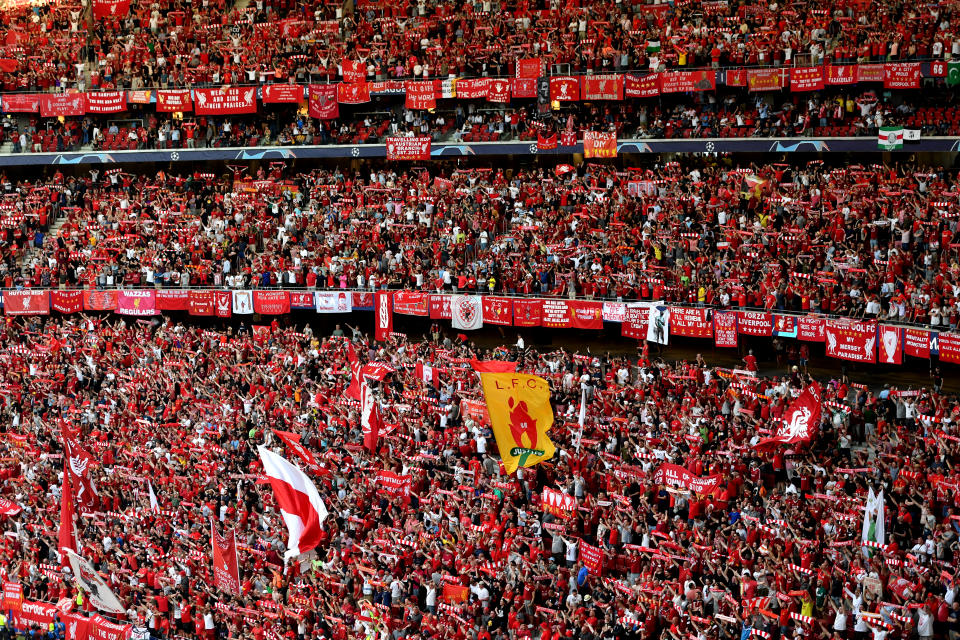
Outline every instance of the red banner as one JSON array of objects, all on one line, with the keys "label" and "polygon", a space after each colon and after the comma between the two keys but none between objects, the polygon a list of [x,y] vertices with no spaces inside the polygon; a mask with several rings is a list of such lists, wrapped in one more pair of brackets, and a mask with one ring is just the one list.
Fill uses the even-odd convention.
[{"label": "red banner", "polygon": [[92,6],[93,8],[93,16],[95,20],[113,17],[121,17],[129,15],[130,5],[130,0],[93,0]]},{"label": "red banner", "polygon": [[537,78],[515,78],[511,80],[511,93],[514,98],[523,98],[525,99],[537,97]]},{"label": "red banner", "polygon": [[858,68],[854,65],[828,65],[826,68],[826,74],[825,85],[848,85],[855,84],[858,80]]},{"label": "red banner", "polygon": [[878,355],[877,362],[883,364],[894,364],[898,365],[902,364],[903,350],[903,329],[899,327],[887,325],[880,325],[878,331]]},{"label": "red banner", "polygon": [[738,330],[740,334],[747,335],[768,337],[772,335],[772,314],[763,312],[752,312],[744,311],[738,313]]},{"label": "red banner", "polygon": [[542,317],[541,322],[542,326],[552,328],[571,328],[573,323],[567,300],[547,299],[540,301],[542,312]]},{"label": "red banner", "polygon": [[646,306],[628,306],[625,311],[625,315],[621,327],[621,336],[626,337],[633,338],[642,340],[646,339],[648,328],[649,308]]},{"label": "red banner", "polygon": [[215,523],[215,518],[210,518],[213,565],[214,569],[214,580],[215,586],[224,592],[240,596],[240,585],[235,534],[234,530],[228,530],[222,535],[218,532]]},{"label": "red banner", "polygon": [[607,100],[622,101],[624,98],[624,76],[620,75],[604,74],[606,75],[582,76],[581,96],[583,100]]},{"label": "red banner", "polygon": [[84,616],[74,613],[67,613],[65,614],[61,612],[61,618],[66,628],[65,640],[89,640],[90,624],[90,620]]},{"label": "red banner", "polygon": [[515,299],[513,302],[513,322],[514,326],[523,327],[538,327],[542,325],[543,312],[542,305],[540,300],[523,300]]},{"label": "red banner", "polygon": [[190,91],[184,90],[158,90],[157,95],[156,110],[159,112],[192,112],[193,106]]},{"label": "red banner", "polygon": [[702,71],[676,71],[660,73],[660,87],[661,93],[714,91],[716,87],[715,71],[710,70]]},{"label": "red banner", "polygon": [[[488,85],[486,98],[488,102],[495,103],[509,103],[511,99],[511,82],[505,79],[491,79]],[[459,89],[458,94],[459,97]]]},{"label": "red banner", "polygon": [[152,92],[151,90],[132,90],[127,92],[127,102],[131,104],[141,104],[146,105],[151,104]]},{"label": "red banner", "polygon": [[264,104],[283,103],[299,103],[303,101],[304,94],[302,86],[294,84],[273,84],[271,85],[265,85],[262,89],[262,96]]},{"label": "red banner", "polygon": [[899,63],[888,63],[884,64],[884,89],[920,89],[921,70],[919,62],[901,62]]},{"label": "red banner", "polygon": [[718,474],[704,477],[698,477],[683,467],[673,464],[666,463],[661,465],[653,475],[652,479],[655,483],[673,487],[680,487],[699,494],[709,494],[719,486],[722,477]]},{"label": "red banner", "polygon": [[190,294],[189,290],[165,290],[161,289],[156,292],[156,301],[157,309],[163,311],[185,311],[189,309]]},{"label": "red banner", "polygon": [[798,332],[797,339],[810,342],[825,342],[825,321],[823,318],[807,316],[800,316],[798,319]]},{"label": "red banner", "polygon": [[257,112],[256,87],[224,87],[219,88],[195,89],[194,94],[195,99],[194,112],[199,115],[221,115],[252,114]]},{"label": "red banner", "polygon": [[845,320],[827,320],[825,329],[826,345],[826,355],[830,357],[859,362],[876,363],[876,349],[877,327],[875,323],[849,321]]},{"label": "red banner", "polygon": [[753,92],[778,91],[783,87],[783,75],[780,69],[747,69],[747,79],[748,91]]},{"label": "red banner", "polygon": [[366,81],[367,66],[361,62],[350,60],[343,60],[341,63],[341,75],[345,83],[361,83]]},{"label": "red banner", "polygon": [[747,85],[746,69],[740,68],[738,69],[731,69],[727,70],[725,75],[726,85],[730,87],[746,87]]},{"label": "red banner", "polygon": [[954,333],[940,333],[938,338],[939,358],[940,362],[960,363],[960,334]]},{"label": "red banner", "polygon": [[537,150],[555,150],[558,146],[558,138],[556,133],[551,134],[549,137],[538,133],[537,144]]},{"label": "red banner", "polygon": [[660,83],[659,74],[655,73],[644,76],[639,76],[629,75],[625,76],[624,96],[627,98],[639,98],[654,97],[660,95]]},{"label": "red banner", "polygon": [[885,76],[884,64],[861,64],[856,67],[857,71],[857,82],[884,82]]},{"label": "red banner", "polygon": [[393,331],[392,304],[392,298],[389,291],[377,291],[374,296],[375,314],[375,339],[378,341],[385,341],[389,339],[390,335]]},{"label": "red banner", "polygon": [[4,112],[11,113],[35,113],[39,111],[41,94],[6,94],[2,96],[2,107]]},{"label": "red banner", "polygon": [[516,62],[516,78],[531,79],[535,80],[540,77],[543,67],[543,63],[540,57],[533,58],[519,59]]},{"label": "red banner", "polygon": [[581,540],[579,546],[579,559],[588,570],[591,575],[598,576],[602,574],[603,564],[603,552],[601,548],[596,546],[591,545]]},{"label": "red banner", "polygon": [[405,105],[407,109],[421,110],[436,109],[436,85],[431,81],[419,82],[409,81],[405,83],[406,98]]},{"label": "red banner", "polygon": [[574,131],[562,131],[560,137],[560,146],[567,147],[571,147],[577,145],[577,133]]},{"label": "red banner", "polygon": [[337,99],[339,104],[362,104],[370,102],[370,88],[368,83],[340,83],[338,87]]},{"label": "red banner", "polygon": [[800,67],[791,69],[790,81],[791,91],[795,92],[818,91],[824,89],[824,78],[823,67],[819,66],[813,67]]},{"label": "red banner", "polygon": [[448,320],[452,319],[451,296],[445,295],[431,295],[429,302],[430,319],[444,319]]},{"label": "red banner", "polygon": [[407,475],[401,475],[391,471],[382,470],[378,472],[376,479],[376,485],[380,491],[393,496],[409,496],[411,483],[411,476]]},{"label": "red banner", "polygon": [[372,311],[374,308],[374,294],[370,292],[353,292],[351,296],[351,306],[352,310],[368,310]]},{"label": "red banner", "polygon": [[615,132],[604,132],[584,131],[584,158],[613,158],[617,156],[617,140]]},{"label": "red banner", "polygon": [[486,78],[478,78],[476,79],[458,79],[455,84],[456,97],[462,99],[478,99],[487,97],[490,79]]},{"label": "red banner", "polygon": [[21,291],[7,290],[3,294],[4,311],[6,315],[14,316],[19,315],[49,315],[50,310],[49,303],[49,293],[45,290],[19,290]]},{"label": "red banner", "polygon": [[12,616],[13,626],[19,629],[31,629],[35,625],[43,629],[48,629],[57,611],[56,607],[51,604],[29,600],[23,600],[19,610],[14,610]]},{"label": "red banner", "polygon": [[231,291],[214,291],[215,316],[222,318],[228,318],[232,317],[232,300],[233,296]]},{"label": "red banner", "polygon": [[73,93],[69,94],[45,94],[40,97],[40,112],[42,117],[81,116],[85,113],[85,103],[84,94],[78,93]]},{"label": "red banner", "polygon": [[191,290],[189,297],[189,311],[190,315],[199,316],[210,316],[214,315],[214,296],[212,291],[204,290]]},{"label": "red banner", "polygon": [[85,94],[86,102],[86,112],[94,114],[110,114],[126,111],[126,94],[122,91],[105,91],[103,92],[89,92]]},{"label": "red banner", "polygon": [[23,593],[23,589],[21,584],[17,582],[3,582],[3,609],[19,611],[24,600]]},{"label": "red banner", "polygon": [[431,138],[428,136],[417,136],[415,137],[388,137],[386,140],[386,151],[388,160],[429,160],[431,151]]},{"label": "red banner", "polygon": [[[737,347],[738,343],[737,313],[726,311],[715,311],[713,314],[715,346],[720,347]],[[672,325],[670,331],[675,331]]]},{"label": "red banner", "polygon": [[405,315],[411,315],[425,317],[429,315],[429,294],[419,292],[403,291],[398,291],[393,293],[393,313]]},{"label": "red banner", "polygon": [[572,320],[572,327],[576,329],[595,330],[603,330],[603,303],[598,301],[568,301],[569,312]]},{"label": "red banner", "polygon": [[339,117],[339,108],[337,98],[337,85],[310,85],[309,90],[308,113],[310,117],[325,120],[335,119]]},{"label": "red banner", "polygon": [[511,298],[489,297],[482,298],[482,315],[484,324],[504,325],[508,326],[513,324],[513,304]]},{"label": "red banner", "polygon": [[254,310],[256,314],[276,315],[289,313],[290,309],[289,297],[289,293],[285,291],[253,291],[254,305]]},{"label": "red banner", "polygon": [[92,290],[83,291],[84,309],[90,311],[111,311],[117,309],[118,298],[117,290],[106,290],[104,291]]},{"label": "red banner", "polygon": [[920,358],[929,359],[930,355],[930,340],[931,332],[926,330],[906,328],[904,338],[904,351],[906,355]]},{"label": "red banner", "polygon": [[549,79],[550,97],[551,101],[565,102],[576,101],[580,100],[580,88],[579,79],[574,76],[554,76]]},{"label": "red banner", "polygon": [[51,309],[60,313],[68,314],[80,312],[83,307],[83,291],[75,290],[77,291],[52,291],[50,303]]},{"label": "red banner", "polygon": [[90,637],[94,640],[128,640],[132,632],[132,625],[128,624],[116,624],[96,613],[90,620]]},{"label": "red banner", "polygon": [[713,338],[713,325],[707,309],[702,308],[670,307],[670,335],[704,338]]}]

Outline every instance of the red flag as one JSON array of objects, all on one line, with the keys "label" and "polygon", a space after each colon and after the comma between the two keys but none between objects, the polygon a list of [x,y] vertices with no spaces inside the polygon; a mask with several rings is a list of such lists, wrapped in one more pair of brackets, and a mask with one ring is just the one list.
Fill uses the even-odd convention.
[{"label": "red flag", "polygon": [[89,453],[82,449],[76,441],[69,435],[65,433],[64,438],[66,467],[71,475],[71,483],[77,486],[76,500],[83,506],[92,509],[96,508],[99,502],[97,490],[91,476],[91,465],[94,459]]},{"label": "red flag", "polygon": [[774,437],[760,440],[754,447],[761,450],[770,450],[781,444],[791,444],[810,441],[813,437],[819,424],[822,410],[821,403],[821,389],[818,383],[812,382],[797,398],[788,408],[783,416],[781,425]]},{"label": "red flag", "polygon": [[312,454],[300,443],[300,435],[293,433],[276,429],[272,429],[273,433],[284,442],[287,448],[309,465],[313,467],[318,465]]},{"label": "red flag", "polygon": [[382,425],[382,419],[380,414],[379,405],[369,385],[363,380],[361,384],[361,423],[364,439],[364,446],[371,454],[376,451],[378,440]]},{"label": "red flag", "polygon": [[58,545],[65,567],[70,563],[64,550],[68,549],[76,553],[78,549],[75,533],[75,512],[71,474],[69,468],[69,456],[64,454],[63,485],[61,492],[61,512]]},{"label": "red flag", "polygon": [[501,373],[516,372],[517,362],[499,361],[495,360],[481,361],[473,359],[470,362],[473,369],[479,373]]},{"label": "red flag", "polygon": [[222,535],[217,531],[214,518],[210,518],[213,565],[215,585],[222,591],[236,595],[240,595],[240,583],[235,534],[234,530],[228,530]]}]

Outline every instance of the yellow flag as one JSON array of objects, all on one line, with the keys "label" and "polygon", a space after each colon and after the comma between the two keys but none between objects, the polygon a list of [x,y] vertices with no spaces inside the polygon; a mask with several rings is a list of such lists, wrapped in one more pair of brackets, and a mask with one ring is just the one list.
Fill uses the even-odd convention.
[{"label": "yellow flag", "polygon": [[556,448],[546,433],[553,424],[553,415],[550,403],[550,390],[547,381],[537,376],[513,373],[481,373],[481,381],[493,430],[504,467],[508,474],[512,474],[518,466],[529,467],[553,457]]}]

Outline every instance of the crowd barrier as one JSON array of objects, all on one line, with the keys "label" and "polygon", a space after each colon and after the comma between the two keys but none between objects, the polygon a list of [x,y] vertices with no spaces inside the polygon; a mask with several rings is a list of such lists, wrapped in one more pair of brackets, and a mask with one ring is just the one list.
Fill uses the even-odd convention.
[{"label": "crowd barrier", "polygon": [[[237,147],[58,153],[0,153],[0,167],[176,162],[275,161],[329,159],[387,159],[387,144],[323,145]],[[850,137],[840,138],[818,137],[780,138],[624,139],[618,140],[616,154],[715,153],[878,153],[877,137]],[[431,144],[428,158],[436,160],[482,156],[567,156],[584,153],[583,140],[578,140],[575,144],[548,150],[539,149],[536,141],[516,142],[484,142]],[[922,137],[916,144],[905,144],[891,153],[947,153],[960,151],[960,138],[950,136]]]},{"label": "crowd barrier", "polygon": [[224,318],[285,315],[295,311],[312,311],[319,314],[348,314],[354,311],[374,311],[376,339],[386,339],[393,331],[394,314],[446,321],[457,331],[473,331],[485,326],[590,330],[603,330],[606,323],[621,325],[621,336],[668,345],[671,337],[710,339],[716,347],[738,348],[740,336],[790,338],[805,342],[824,344],[826,356],[862,363],[903,365],[905,356],[929,359],[935,355],[941,362],[960,363],[960,333],[869,319],[857,319],[774,310],[724,309],[667,302],[598,300],[439,293],[403,290],[351,291],[195,289],[42,290],[30,289],[3,291],[0,300],[5,316],[34,316],[78,313],[83,311],[112,312],[133,318],[148,318],[172,311],[185,312],[192,316]]}]

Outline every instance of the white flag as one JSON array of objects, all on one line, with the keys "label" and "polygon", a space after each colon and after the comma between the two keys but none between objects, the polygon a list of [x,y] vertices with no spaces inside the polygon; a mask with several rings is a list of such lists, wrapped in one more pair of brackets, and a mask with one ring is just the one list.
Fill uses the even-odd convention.
[{"label": "white flag", "polygon": [[148,489],[149,493],[150,507],[151,511],[156,512],[160,512],[160,507],[155,493],[152,488],[152,484],[148,478]]},{"label": "white flag", "polygon": [[318,545],[322,536],[322,523],[329,514],[316,488],[308,476],[293,463],[263,446],[257,446],[264,467],[264,471],[273,489],[276,502],[288,530],[289,537],[285,561],[309,551]]},{"label": "white flag", "polygon": [[126,609],[88,561],[67,548],[61,550],[67,554],[77,585],[85,590],[89,595],[90,601],[98,610],[113,613],[124,613]]}]

